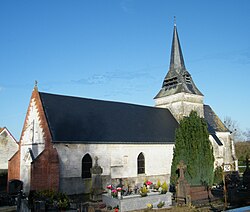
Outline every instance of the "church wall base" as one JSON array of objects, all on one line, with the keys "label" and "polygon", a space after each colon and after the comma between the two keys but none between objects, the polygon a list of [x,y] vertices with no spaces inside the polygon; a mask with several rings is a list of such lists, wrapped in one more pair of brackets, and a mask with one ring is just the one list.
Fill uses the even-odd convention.
[{"label": "church wall base", "polygon": [[[92,182],[91,178],[87,179],[84,179],[80,177],[68,177],[66,178],[60,178],[60,191],[69,195],[78,194],[87,194],[91,193],[92,183]],[[110,183],[110,176],[103,175],[102,178],[103,185],[103,189],[105,189],[109,181]]]},{"label": "church wall base", "polygon": [[[103,191],[105,192],[107,186],[111,184],[115,186],[119,184],[119,179],[122,179],[122,182],[125,187],[128,186],[131,188],[134,188],[134,186],[142,186],[145,180],[149,180],[156,184],[158,180],[160,180],[162,184],[165,180],[168,185],[170,181],[170,175],[168,174],[166,175],[155,175],[151,176],[143,175],[138,175],[138,177],[120,178],[115,178],[111,179],[110,175],[101,175],[102,179]],[[76,194],[80,194],[84,193],[86,194],[91,193],[92,182],[91,178],[87,179],[84,179],[80,177],[69,177],[65,178],[60,178],[60,191],[69,195]]]}]

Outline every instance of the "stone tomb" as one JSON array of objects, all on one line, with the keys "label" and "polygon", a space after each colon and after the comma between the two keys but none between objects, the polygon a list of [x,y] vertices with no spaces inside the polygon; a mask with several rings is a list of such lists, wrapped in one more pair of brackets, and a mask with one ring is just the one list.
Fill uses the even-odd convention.
[{"label": "stone tomb", "polygon": [[172,193],[168,192],[165,194],[160,194],[157,192],[153,192],[148,194],[149,195],[145,197],[141,197],[141,195],[134,195],[124,196],[120,199],[114,198],[108,194],[103,194],[102,197],[103,202],[108,206],[114,207],[119,206],[119,211],[123,212],[126,211],[131,211],[135,210],[146,209],[147,208],[147,204],[152,204],[155,209],[157,208],[157,204],[162,201],[166,203],[165,204],[162,208],[167,208],[171,206],[172,204]]}]

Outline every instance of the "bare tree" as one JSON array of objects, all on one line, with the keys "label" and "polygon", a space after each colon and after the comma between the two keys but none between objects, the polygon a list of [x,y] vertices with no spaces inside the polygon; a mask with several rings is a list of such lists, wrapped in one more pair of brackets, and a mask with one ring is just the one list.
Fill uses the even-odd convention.
[{"label": "bare tree", "polygon": [[243,133],[246,138],[246,141],[250,142],[250,128],[247,128],[249,129],[245,129],[247,130]]},{"label": "bare tree", "polygon": [[237,121],[231,119],[231,117],[227,116],[224,119],[224,123],[227,128],[231,131],[233,138],[235,142],[242,141],[244,141],[243,133],[242,132],[238,125]]}]

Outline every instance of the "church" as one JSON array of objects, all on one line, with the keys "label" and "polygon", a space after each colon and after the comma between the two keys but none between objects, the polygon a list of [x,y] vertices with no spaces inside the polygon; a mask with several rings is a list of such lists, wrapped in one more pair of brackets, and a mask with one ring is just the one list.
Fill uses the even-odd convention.
[{"label": "church", "polygon": [[9,161],[8,179],[20,179],[24,184],[24,192],[27,193],[32,190],[52,189],[70,194],[89,193],[91,189],[91,170],[98,158],[98,165],[102,167],[102,176],[103,188],[120,178],[129,185],[135,185],[142,182],[146,179],[156,182],[157,180],[170,182],[171,165],[175,138],[175,131],[182,117],[187,116],[193,109],[206,120],[208,126],[209,138],[213,147],[216,167],[223,165],[227,170],[237,170],[237,161],[234,150],[234,142],[229,131],[215,113],[210,106],[203,103],[203,95],[196,86],[192,79],[191,75],[186,69],[178,35],[176,24],[174,27],[169,69],[159,92],[155,97],[155,107],[77,97],[40,92],[36,84],[33,90],[22,130],[18,151]]}]

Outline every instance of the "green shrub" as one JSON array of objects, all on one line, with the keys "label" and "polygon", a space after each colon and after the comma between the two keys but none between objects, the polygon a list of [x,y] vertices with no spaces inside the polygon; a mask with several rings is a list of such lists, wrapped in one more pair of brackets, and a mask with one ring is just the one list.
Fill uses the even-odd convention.
[{"label": "green shrub", "polygon": [[191,111],[190,115],[180,120],[180,124],[176,131],[175,136],[175,144],[171,169],[171,183],[176,185],[178,178],[178,165],[180,162],[182,160],[186,166],[185,178],[189,184],[194,185],[203,185],[201,184],[211,185],[213,184],[214,168],[214,158],[212,145],[209,139],[208,127],[206,122],[204,118],[199,117],[196,111]]},{"label": "green shrub", "polygon": [[44,190],[40,191],[36,191],[34,194],[33,198],[33,202],[38,201],[45,201],[46,207],[52,206],[57,208],[60,209],[65,209],[69,208],[70,202],[69,204],[69,199],[67,195],[63,193],[54,191],[52,190]]},{"label": "green shrub", "polygon": [[223,180],[223,168],[221,166],[217,166],[215,169],[214,174],[214,184],[221,184]]},{"label": "green shrub", "polygon": [[158,208],[162,208],[165,204],[165,203],[166,202],[162,201],[158,203],[157,206]]},{"label": "green shrub", "polygon": [[164,182],[161,186],[162,189],[161,192],[163,194],[167,193],[168,189],[168,186],[166,182]]},{"label": "green shrub", "polygon": [[146,186],[144,184],[143,186],[140,190],[139,192],[142,197],[147,196],[148,190]]}]

